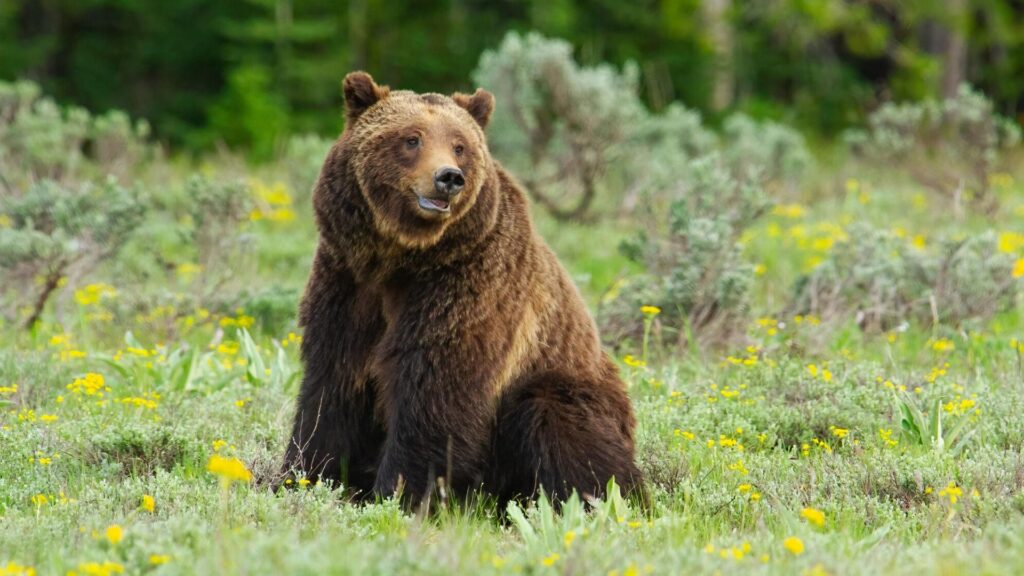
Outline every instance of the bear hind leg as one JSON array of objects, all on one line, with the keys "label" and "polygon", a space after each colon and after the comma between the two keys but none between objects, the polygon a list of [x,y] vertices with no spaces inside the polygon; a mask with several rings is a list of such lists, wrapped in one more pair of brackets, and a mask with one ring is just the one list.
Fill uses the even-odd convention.
[{"label": "bear hind leg", "polygon": [[617,380],[585,381],[550,371],[510,387],[503,396],[499,407],[492,461],[492,484],[501,506],[513,499],[534,497],[541,490],[554,501],[563,501],[575,490],[582,497],[603,497],[609,479],[614,477],[623,494],[642,495],[642,477],[634,462],[633,416],[628,397]]}]

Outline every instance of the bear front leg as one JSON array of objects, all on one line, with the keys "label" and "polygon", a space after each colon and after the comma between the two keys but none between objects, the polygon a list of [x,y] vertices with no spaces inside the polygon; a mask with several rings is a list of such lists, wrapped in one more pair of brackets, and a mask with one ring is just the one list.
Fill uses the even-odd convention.
[{"label": "bear front leg", "polygon": [[343,270],[327,268],[324,254],[318,253],[311,278],[300,310],[300,322],[305,328],[301,351],[305,369],[297,404],[293,428],[284,459],[284,472],[300,471],[309,479],[339,482],[361,494],[370,494],[376,475],[376,465],[383,439],[383,428],[374,416],[375,397],[373,384],[365,376],[367,359],[374,342],[381,332],[381,321],[377,310],[360,299],[352,276]]},{"label": "bear front leg", "polygon": [[412,347],[393,348],[388,356],[391,369],[381,376],[381,394],[387,394],[388,418],[386,438],[373,492],[384,497],[394,495],[401,485],[404,504],[415,506],[422,502],[427,492],[434,489],[439,478],[444,478],[447,490],[458,495],[481,485],[493,415],[493,404],[486,389],[486,377],[466,369],[471,364],[460,359],[473,357],[459,352],[460,358],[454,358],[452,352],[439,347]]},{"label": "bear front leg", "polygon": [[384,433],[373,421],[373,398],[368,385],[363,391],[339,390],[339,378],[317,378],[307,376],[303,380],[292,431],[284,459],[284,472],[300,471],[311,481],[323,480],[341,484],[359,494],[369,494],[376,476],[375,465]]}]

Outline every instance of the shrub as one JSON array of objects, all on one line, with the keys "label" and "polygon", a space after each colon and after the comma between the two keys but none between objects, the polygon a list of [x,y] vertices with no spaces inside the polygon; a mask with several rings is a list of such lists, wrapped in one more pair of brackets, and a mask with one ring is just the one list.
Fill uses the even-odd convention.
[{"label": "shrub", "polygon": [[[578,219],[587,215],[599,190],[608,186],[604,179],[610,167],[622,157],[624,144],[629,141],[635,126],[645,113],[638,97],[638,71],[632,64],[619,71],[605,64],[589,67],[578,66],[572,58],[572,46],[566,41],[548,39],[534,32],[523,36],[513,32],[506,36],[497,50],[484,53],[473,76],[475,82],[493,91],[500,105],[495,110],[489,130],[489,142],[493,152],[523,178],[524,184],[535,200],[559,219]],[[564,191],[557,197],[551,190]]]},{"label": "shrub", "polygon": [[693,161],[717,153],[721,166],[738,182],[753,182],[772,189],[795,186],[813,162],[802,135],[790,127],[772,121],[758,121],[738,112],[726,119],[721,137],[703,125],[700,114],[674,102],[659,114],[647,114],[638,124],[630,140],[628,162],[625,168],[628,183],[625,209],[632,209],[642,200],[651,203],[655,211],[664,208],[664,201],[678,197],[691,179]]},{"label": "shrub", "polygon": [[623,253],[646,267],[646,272],[621,284],[613,298],[607,298],[599,313],[603,334],[610,343],[621,344],[624,339],[637,339],[643,327],[639,309],[643,305],[653,305],[663,310],[658,318],[663,332],[674,333],[678,345],[685,345],[693,339],[706,343],[729,338],[748,315],[749,289],[754,276],[754,266],[743,261],[738,240],[743,231],[764,212],[769,204],[759,183],[740,181],[733,177],[721,156],[714,154],[693,161],[689,166],[691,177],[672,182],[679,190],[669,204],[667,224],[656,219],[633,240],[622,245]]},{"label": "shrub", "polygon": [[149,125],[142,121],[132,122],[126,114],[116,110],[94,117],[82,108],[73,107],[62,109],[51,98],[43,97],[37,84],[24,81],[9,83],[0,81],[0,184],[11,194],[17,194],[35,182],[47,179],[69,184],[112,175],[122,178],[142,160],[152,154],[153,150],[146,142],[149,132]]},{"label": "shrub", "polygon": [[811,164],[811,157],[802,134],[790,127],[773,121],[757,121],[743,114],[738,113],[727,117],[723,127],[724,144],[723,151],[727,163],[736,178],[748,180],[759,180],[767,185],[794,185]]},{"label": "shrub", "polygon": [[662,212],[667,202],[679,197],[691,175],[691,161],[712,153],[719,148],[719,136],[703,125],[700,114],[676,102],[671,104],[660,114],[644,114],[635,127],[626,150],[623,169],[626,181],[622,207],[630,212],[639,206],[655,212]]},{"label": "shrub", "polygon": [[641,305],[655,305],[663,310],[658,324],[682,345],[692,340],[705,344],[728,341],[748,317],[749,289],[754,277],[754,267],[743,260],[737,240],[768,207],[765,186],[792,185],[810,164],[810,155],[800,134],[777,123],[755,121],[741,114],[728,118],[722,138],[702,126],[700,115],[674,103],[662,115],[647,115],[634,132],[629,172],[632,185],[626,197],[627,210],[639,205],[638,216],[643,232],[622,247],[626,255],[646,268],[646,274],[617,286],[599,314],[607,341],[621,344],[623,339],[636,339],[643,326],[638,310]]},{"label": "shrub", "polygon": [[[776,123],[755,121],[739,113],[726,120],[723,140],[702,125],[700,115],[675,102],[658,115],[649,113],[638,98],[638,71],[631,63],[619,71],[607,65],[580,66],[573,60],[571,44],[532,33],[525,36],[509,33],[497,50],[484,53],[474,74],[475,82],[492,90],[499,102],[488,133],[491,148],[522,180],[536,201],[559,219],[578,219],[588,214],[596,197],[620,189],[624,209],[633,210],[644,198],[656,200],[665,188],[676,188],[688,178],[689,161],[719,150],[723,162],[738,180],[791,183],[811,161],[802,137],[796,131]],[[557,197],[551,190],[563,191]]]},{"label": "shrub", "polygon": [[810,313],[822,317],[854,317],[864,330],[888,330],[910,320],[930,324],[959,325],[970,320],[987,318],[1013,305],[1020,289],[1020,282],[1013,277],[1014,259],[998,250],[998,238],[991,232],[961,240],[943,242],[933,251],[921,250],[890,232],[860,225],[850,231],[847,241],[837,243],[829,256],[810,273],[798,281],[790,307],[793,314]]},{"label": "shrub", "polygon": [[0,228],[0,270],[4,275],[2,300],[5,317],[24,316],[24,326],[29,327],[35,324],[53,293],[66,284],[74,287],[101,262],[110,258],[120,250],[141,221],[147,209],[135,188],[125,188],[111,178],[100,184],[83,184],[73,188],[50,181],[37,182],[22,194],[0,197],[0,210],[5,226]]},{"label": "shrub", "polygon": [[845,138],[855,154],[869,161],[906,170],[919,183],[947,197],[962,197],[983,211],[993,211],[998,203],[989,193],[989,175],[996,166],[1002,151],[1019,143],[1021,135],[1019,126],[995,113],[991,102],[982,94],[963,84],[955,97],[942,101],[928,100],[921,102],[884,105],[870,116],[866,130],[850,131]]},{"label": "shrub", "polygon": [[38,86],[30,82],[0,83],[0,225],[0,268],[6,278],[0,293],[0,313],[9,318],[21,317],[27,327],[34,325],[53,293],[66,284],[73,287],[99,264],[119,252],[149,209],[137,187],[120,184],[118,180],[152,151],[144,139],[149,134],[146,123],[134,123],[122,112],[114,111],[95,117],[80,108],[61,109],[53,100],[42,96]]},{"label": "shrub", "polygon": [[616,286],[599,313],[607,341],[621,344],[624,339],[636,339],[643,326],[638,310],[641,305],[655,305],[663,310],[658,325],[674,335],[679,346],[695,339],[703,344],[727,341],[745,321],[749,307],[749,289],[754,276],[754,267],[743,260],[738,242],[744,231],[765,212],[769,204],[764,187],[792,184],[810,164],[810,156],[802,137],[795,131],[777,123],[755,121],[743,115],[733,115],[726,122],[722,139],[703,126],[699,114],[674,103],[662,114],[645,116],[634,132],[627,173],[632,184],[625,198],[625,208],[632,210],[637,205],[643,232],[622,247],[626,255],[646,268],[645,274]]},{"label": "shrub", "polygon": [[235,275],[232,271],[243,264],[242,258],[250,252],[252,238],[245,225],[250,219],[254,206],[253,197],[248,187],[242,182],[227,183],[210,181],[203,177],[194,175],[185,183],[189,219],[192,225],[186,230],[186,244],[193,246],[196,253],[196,262],[202,273],[196,275],[198,297],[204,302],[218,292]]}]

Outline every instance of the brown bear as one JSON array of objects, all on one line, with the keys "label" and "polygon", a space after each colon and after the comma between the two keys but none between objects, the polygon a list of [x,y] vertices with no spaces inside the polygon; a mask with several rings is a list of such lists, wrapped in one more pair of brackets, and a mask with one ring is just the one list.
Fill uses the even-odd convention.
[{"label": "brown bear", "polygon": [[599,497],[611,477],[628,491],[638,487],[641,477],[634,463],[634,414],[616,366],[602,351],[594,322],[567,273],[533,228],[525,193],[490,155],[484,133],[495,103],[491,94],[479,88],[473,95],[418,94],[377,85],[367,73],[355,72],[345,76],[346,126],[324,163],[312,197],[320,238],[300,312],[304,374],[284,468],[315,478],[337,481],[361,494],[392,495],[401,487],[407,502],[417,503],[442,478],[453,493],[482,488],[503,500],[534,496],[540,488],[557,501],[574,491]]}]

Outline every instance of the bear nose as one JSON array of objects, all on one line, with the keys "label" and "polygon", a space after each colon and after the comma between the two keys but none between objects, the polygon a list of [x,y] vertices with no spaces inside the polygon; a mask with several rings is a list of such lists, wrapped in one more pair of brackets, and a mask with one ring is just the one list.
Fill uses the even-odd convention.
[{"label": "bear nose", "polygon": [[434,179],[435,189],[440,193],[450,195],[454,195],[460,191],[465,183],[463,172],[457,168],[449,167],[445,167],[438,169],[435,173]]}]

